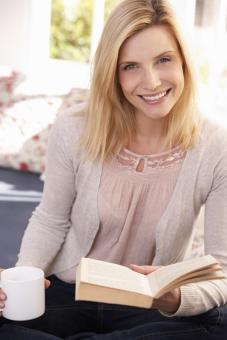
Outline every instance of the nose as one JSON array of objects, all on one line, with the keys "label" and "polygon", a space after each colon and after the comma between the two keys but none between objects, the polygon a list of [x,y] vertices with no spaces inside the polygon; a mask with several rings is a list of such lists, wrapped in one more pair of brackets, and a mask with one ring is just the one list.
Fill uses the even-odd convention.
[{"label": "nose", "polygon": [[154,90],[160,86],[161,85],[161,81],[160,76],[158,70],[156,70],[152,67],[147,67],[149,68],[144,69],[143,75],[143,79],[142,84],[143,88],[147,90]]}]

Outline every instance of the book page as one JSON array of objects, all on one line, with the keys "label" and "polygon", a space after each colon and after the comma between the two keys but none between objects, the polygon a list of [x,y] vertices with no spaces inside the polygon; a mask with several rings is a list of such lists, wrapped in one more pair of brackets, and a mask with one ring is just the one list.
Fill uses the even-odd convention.
[{"label": "book page", "polygon": [[149,284],[146,276],[142,274],[134,272],[134,271],[127,267],[107,262],[92,259],[88,258],[82,258],[82,270],[81,281],[89,283],[108,287],[118,289],[126,290],[148,295],[152,296],[151,295]]},{"label": "book page", "polygon": [[180,280],[176,280],[163,288],[163,289],[158,292],[155,297],[158,298],[164,294],[175,288],[180,287],[183,285],[190,284],[188,283],[193,283],[210,280],[221,279],[226,278],[222,270],[217,270],[213,272],[203,273],[203,274],[196,277],[197,276],[186,276]]},{"label": "book page", "polygon": [[202,257],[184,261],[179,263],[177,263],[162,267],[148,275],[148,279],[151,289],[153,296],[156,296],[159,290],[161,290],[166,286],[180,278],[185,275],[194,271],[198,270],[198,276],[199,274],[199,269],[204,269],[218,262],[210,255],[207,255]]}]

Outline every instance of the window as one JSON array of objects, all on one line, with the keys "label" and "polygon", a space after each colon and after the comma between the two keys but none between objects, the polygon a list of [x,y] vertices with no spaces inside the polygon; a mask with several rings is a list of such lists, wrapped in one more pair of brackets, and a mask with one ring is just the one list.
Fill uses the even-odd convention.
[{"label": "window", "polygon": [[[200,98],[200,104],[202,109],[206,114],[221,118],[225,117],[227,126],[227,101],[226,103],[227,92],[227,0],[170,0],[175,8],[178,15],[182,20],[183,26],[189,35],[189,41],[191,36],[195,51],[194,57],[199,76]],[[69,85],[76,83],[77,86],[87,86],[90,77],[89,68],[89,64],[92,59],[98,43],[106,17],[108,16],[112,9],[120,0],[52,0],[52,5],[50,51],[51,60],[57,71],[60,75],[60,68],[64,76],[64,82],[68,81]]]},{"label": "window", "polygon": [[198,0],[196,1],[195,20],[195,26],[201,27],[210,26],[211,26],[214,21],[216,12],[215,7],[216,3],[215,5],[216,0],[209,0],[209,2],[208,2],[205,0]]},{"label": "window", "polygon": [[227,51],[227,28],[226,24],[227,12],[227,0],[197,0],[196,3],[195,22],[194,31],[196,55],[196,60],[200,78],[201,86],[200,86],[202,95],[201,100],[202,107],[206,112],[217,120],[223,119],[223,112],[227,110],[227,104],[223,101],[227,94],[227,61],[226,57]]},{"label": "window", "polygon": [[103,27],[104,19],[108,16],[112,9],[120,0],[52,0],[51,21],[50,53],[50,56],[55,59],[71,60],[88,63],[94,52]]},{"label": "window", "polygon": [[199,102],[202,112],[203,112],[218,122],[224,123],[227,127],[227,103],[225,98],[227,97],[227,34],[227,0],[171,0],[171,1],[182,20],[183,28],[188,28],[188,32],[191,37],[191,41],[194,48],[194,54],[193,54],[195,65],[198,71],[199,79],[199,85],[200,93]]}]

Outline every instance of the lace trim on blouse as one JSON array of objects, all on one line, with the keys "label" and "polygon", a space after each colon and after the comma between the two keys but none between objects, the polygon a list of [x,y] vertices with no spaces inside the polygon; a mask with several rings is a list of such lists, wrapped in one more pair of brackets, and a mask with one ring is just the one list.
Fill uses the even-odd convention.
[{"label": "lace trim on blouse", "polygon": [[133,169],[137,171],[140,162],[143,162],[143,170],[139,172],[144,172],[148,168],[158,169],[167,168],[180,162],[184,159],[186,155],[186,150],[181,149],[181,146],[178,146],[170,150],[162,153],[150,155],[140,155],[133,152],[125,148],[123,149],[114,157],[118,166],[126,168]]}]

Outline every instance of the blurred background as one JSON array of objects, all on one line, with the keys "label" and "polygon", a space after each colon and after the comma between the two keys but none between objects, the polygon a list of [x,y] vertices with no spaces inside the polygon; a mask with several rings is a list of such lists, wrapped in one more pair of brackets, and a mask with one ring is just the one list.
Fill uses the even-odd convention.
[{"label": "blurred background", "polygon": [[[89,87],[90,71],[89,64],[92,59],[105,21],[111,10],[120,0],[0,0],[0,44],[1,48],[0,59],[0,66],[9,66],[26,74],[26,81],[23,89],[29,92],[67,93],[73,87],[85,88]],[[226,121],[227,103],[226,99],[227,89],[227,0],[170,0],[177,12],[192,48],[194,52],[194,59],[199,74],[201,97],[200,103],[204,111],[218,120]]]},{"label": "blurred background", "polygon": [[[15,263],[22,235],[33,210],[40,200],[45,174],[45,161],[47,142],[52,125],[58,114],[74,104],[85,100],[90,81],[90,67],[106,18],[120,0],[0,0],[0,266],[11,266]],[[187,36],[198,75],[199,105],[203,114],[227,128],[227,0],[170,0],[178,15],[181,27]],[[196,251],[200,249],[202,236],[193,244]]]}]

